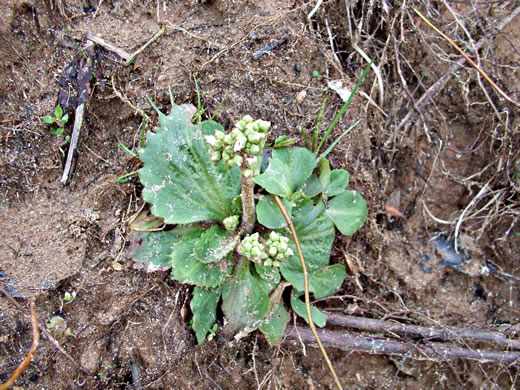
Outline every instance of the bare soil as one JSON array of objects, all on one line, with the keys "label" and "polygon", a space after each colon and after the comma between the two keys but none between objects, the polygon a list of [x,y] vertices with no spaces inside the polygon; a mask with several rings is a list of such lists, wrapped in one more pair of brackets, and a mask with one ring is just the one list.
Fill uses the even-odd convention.
[{"label": "bare soil", "polygon": [[[128,221],[143,205],[137,178],[119,185],[116,178],[139,168],[139,161],[120,150],[119,142],[137,151],[145,112],[149,119],[144,125],[151,131],[157,118],[148,98],[166,113],[170,108],[169,87],[177,104],[198,104],[193,81],[196,76],[208,118],[222,105],[215,118],[226,127],[246,114],[272,122],[271,140],[280,135],[295,136],[304,147],[301,129],[311,132],[325,93],[328,97],[323,123],[327,127],[343,102],[326,84],[338,79],[351,91],[367,63],[354,48],[355,44],[372,57],[383,74],[384,96],[373,72],[369,73],[358,94],[327,142],[327,146],[357,119],[361,123],[336,146],[330,158],[334,168],[346,168],[351,174],[351,186],[368,199],[369,219],[355,236],[336,238],[332,261],[347,264],[348,275],[337,296],[316,304],[323,310],[434,327],[448,326],[503,330],[518,339],[520,288],[519,192],[520,188],[520,131],[518,106],[505,101],[471,66],[464,64],[417,114],[413,105],[461,56],[412,12],[412,4],[467,52],[512,99],[520,101],[520,17],[514,18],[501,32],[495,26],[514,11],[517,1],[448,3],[413,2],[403,9],[398,1],[358,2],[350,9],[355,36],[350,36],[345,1],[326,0],[310,20],[306,17],[317,2],[263,0],[143,1],[1,0],[0,7],[4,22],[0,28],[0,232],[0,286],[26,308],[33,296],[41,325],[56,315],[63,317],[73,336],[53,334],[75,364],[44,337],[34,359],[16,383],[26,389],[124,388],[241,389],[331,389],[335,385],[317,349],[287,342],[274,349],[257,332],[232,343],[219,335],[199,347],[189,327],[190,287],[173,282],[166,273],[147,274],[135,269],[128,253]],[[518,364],[479,361],[430,359],[421,361],[402,357],[330,349],[331,359],[345,388],[518,388]],[[167,30],[128,66],[110,50],[97,46],[99,79],[92,86],[69,185],[60,184],[68,144],[63,136],[52,135],[41,117],[54,113],[62,73],[74,59],[80,61],[89,35],[95,35],[132,54],[164,26]],[[0,383],[6,380],[26,355],[32,340],[30,320],[0,293]],[[255,60],[252,53],[285,38],[279,46]],[[71,304],[62,302],[65,292],[77,293]],[[486,37],[477,57],[471,45]],[[451,258],[455,236],[461,258]],[[429,341],[400,339],[417,347]],[[399,125],[410,109],[414,119]],[[64,129],[70,135],[73,120]]]}]

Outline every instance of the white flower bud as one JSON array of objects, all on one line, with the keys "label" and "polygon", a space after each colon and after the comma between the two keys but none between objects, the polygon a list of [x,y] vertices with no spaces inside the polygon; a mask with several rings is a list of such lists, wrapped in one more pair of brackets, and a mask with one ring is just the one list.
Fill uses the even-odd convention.
[{"label": "white flower bud", "polygon": [[276,248],[273,246],[272,245],[269,249],[269,255],[272,257],[276,256],[278,252]]},{"label": "white flower bud", "polygon": [[235,128],[231,131],[231,137],[234,141],[239,135],[243,135],[242,133],[239,129]]},{"label": "white flower bud", "polygon": [[219,130],[216,130],[214,135],[216,139],[222,141],[224,138],[226,134],[226,133],[223,132]]},{"label": "white flower bud", "polygon": [[242,119],[242,121],[246,122],[246,124],[250,123],[254,120],[253,119],[250,115],[245,115]]},{"label": "white flower bud", "polygon": [[247,137],[247,139],[250,143],[255,144],[260,144],[264,137],[264,134],[257,132],[250,132],[250,133]]},{"label": "white flower bud", "polygon": [[249,149],[249,153],[253,155],[259,155],[261,153],[261,149],[258,145],[252,144]]},{"label": "white flower bud", "polygon": [[216,137],[213,135],[208,135],[206,136],[205,137],[205,138],[208,143],[209,144],[213,147],[217,141]]},{"label": "white flower bud", "polygon": [[209,152],[210,158],[213,163],[217,163],[218,162],[222,159],[222,155],[221,152],[210,149]]},{"label": "white flower bud", "polygon": [[236,138],[234,144],[234,151],[237,152],[241,151],[245,146],[247,141],[247,138],[241,133],[239,133]]},{"label": "white flower bud", "polygon": [[243,160],[242,156],[238,155],[237,155],[233,158],[232,162],[233,160],[233,165],[237,166],[241,166],[243,162]]},{"label": "white flower bud", "polygon": [[260,132],[265,133],[268,131],[271,126],[271,123],[267,121],[259,120],[257,121],[258,125],[258,128]]},{"label": "white flower bud", "polygon": [[243,120],[238,121],[235,125],[235,127],[242,131],[246,128],[247,123]]},{"label": "white flower bud", "polygon": [[279,241],[281,236],[280,234],[274,231],[271,231],[269,236],[270,240],[275,241]]},{"label": "white flower bud", "polygon": [[258,165],[258,161],[257,157],[251,157],[246,159],[246,163],[247,167],[251,169],[255,169]]},{"label": "white flower bud", "polygon": [[233,140],[230,134],[226,134],[223,140],[224,140],[224,143],[228,145],[232,145],[233,141]]}]

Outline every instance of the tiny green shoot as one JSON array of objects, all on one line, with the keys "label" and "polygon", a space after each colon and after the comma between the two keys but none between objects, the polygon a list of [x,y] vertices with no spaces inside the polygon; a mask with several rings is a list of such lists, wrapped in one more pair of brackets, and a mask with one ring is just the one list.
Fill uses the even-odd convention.
[{"label": "tiny green shoot", "polygon": [[71,292],[73,293],[69,292],[65,292],[63,299],[63,302],[67,304],[72,302],[75,298],[77,294],[76,291]]},{"label": "tiny green shoot", "polygon": [[[46,115],[41,118],[46,123],[50,125],[55,125],[58,127],[51,126],[50,130],[51,134],[60,136],[64,134],[64,125],[68,122],[69,116],[68,114],[64,114],[62,109],[60,105],[56,105],[54,112],[54,116],[50,115]],[[67,142],[70,142],[70,136],[66,136]]]},{"label": "tiny green shoot", "polygon": [[119,140],[118,141],[118,147],[131,157],[134,158],[138,157],[137,154],[132,151],[125,145]]},{"label": "tiny green shoot", "polygon": [[122,184],[127,182],[131,180],[133,177],[138,175],[139,171],[134,171],[125,174],[117,178],[116,181],[117,183]]}]

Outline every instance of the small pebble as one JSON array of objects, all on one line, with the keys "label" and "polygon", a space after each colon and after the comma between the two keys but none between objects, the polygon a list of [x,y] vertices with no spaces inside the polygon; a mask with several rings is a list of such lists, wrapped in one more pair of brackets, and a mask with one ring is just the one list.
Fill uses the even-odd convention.
[{"label": "small pebble", "polygon": [[305,99],[307,94],[306,90],[301,90],[296,96],[295,100],[296,100],[298,104],[301,104],[304,100]]}]

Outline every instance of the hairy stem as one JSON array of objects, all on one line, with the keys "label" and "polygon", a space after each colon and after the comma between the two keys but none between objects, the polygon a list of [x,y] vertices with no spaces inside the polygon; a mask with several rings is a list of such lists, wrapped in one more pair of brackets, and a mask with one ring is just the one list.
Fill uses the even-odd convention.
[{"label": "hairy stem", "polygon": [[241,175],[242,190],[241,194],[242,202],[243,215],[242,226],[243,231],[247,234],[251,233],[253,229],[256,219],[254,199],[254,182],[249,178],[247,178]]}]

